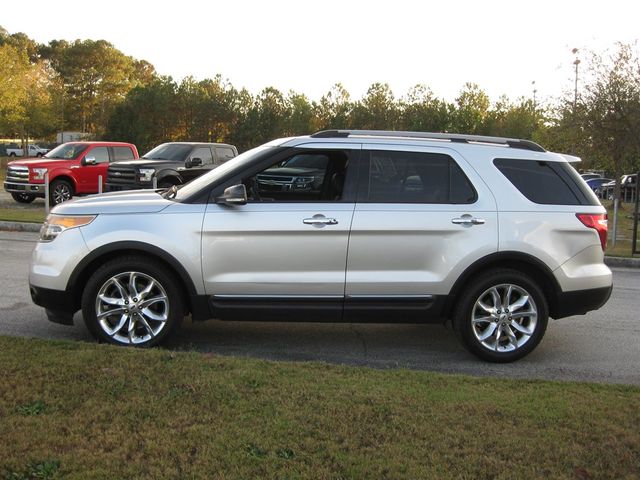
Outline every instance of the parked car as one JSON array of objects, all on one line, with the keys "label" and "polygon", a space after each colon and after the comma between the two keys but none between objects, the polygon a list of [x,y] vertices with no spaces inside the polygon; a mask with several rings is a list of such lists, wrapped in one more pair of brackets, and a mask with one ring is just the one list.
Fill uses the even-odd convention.
[{"label": "parked car", "polygon": [[586,180],[587,185],[591,188],[598,197],[602,197],[603,185],[612,181],[612,179],[606,178],[597,177]]},{"label": "parked car", "polygon": [[36,197],[45,198],[45,175],[48,171],[49,187],[49,203],[55,205],[70,199],[76,195],[94,194],[99,192],[98,181],[101,175],[103,183],[106,179],[108,165],[112,162],[138,158],[138,152],[134,144],[116,142],[69,142],[61,145],[52,150],[41,158],[13,161],[8,164],[4,188],[18,203],[31,203]]},{"label": "parked car", "polygon": [[582,173],[580,176],[586,181],[593,179],[601,178],[603,176],[599,173],[587,172],[586,173]]},{"label": "parked car", "polygon": [[214,143],[173,142],[161,144],[135,161],[123,162],[109,166],[105,191],[117,191],[148,188],[153,188],[154,180],[159,188],[166,188],[175,185],[181,185],[217,167],[238,154],[236,147],[228,144]]},{"label": "parked car", "polygon": [[[28,157],[41,157],[48,153],[49,149],[42,148],[37,145],[33,144],[28,144]],[[15,147],[15,148],[6,148],[6,154],[11,157],[24,156],[24,148]]]},{"label": "parked car", "polygon": [[[562,318],[598,309],[610,298],[613,275],[603,261],[607,237],[607,212],[571,165],[578,158],[549,152],[532,141],[467,135],[339,130],[274,141],[246,152],[179,188],[114,192],[61,204],[49,214],[31,260],[29,280],[33,302],[44,307],[51,321],[72,325],[74,313],[81,308],[86,326],[98,340],[120,345],[154,346],[170,336],[189,312],[193,319],[409,323],[450,322],[465,347],[480,358],[496,362],[514,361],[530,353],[543,338],[549,317]],[[278,188],[265,190],[267,176]]]},{"label": "parked car", "polygon": [[[637,186],[637,174],[626,174],[621,177],[620,186],[621,191],[620,193],[622,201],[630,201],[635,197],[635,193]],[[615,180],[611,180],[611,182],[605,183],[601,186],[601,197],[610,200],[614,200]]]}]

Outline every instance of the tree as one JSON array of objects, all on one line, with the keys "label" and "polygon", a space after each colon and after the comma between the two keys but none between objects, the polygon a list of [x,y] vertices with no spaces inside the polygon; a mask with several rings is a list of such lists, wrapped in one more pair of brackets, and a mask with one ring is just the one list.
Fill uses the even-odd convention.
[{"label": "tree", "polygon": [[640,59],[636,50],[631,45],[618,44],[617,49],[605,59],[594,54],[590,66],[591,80],[584,86],[584,91],[579,100],[579,107],[576,112],[576,122],[581,123],[589,140],[589,146],[596,155],[603,156],[611,161],[616,182],[614,194],[616,198],[620,198],[620,179],[625,167],[632,167],[634,171],[640,167],[638,160],[640,156]]},{"label": "tree", "polygon": [[490,105],[490,101],[488,95],[475,84],[471,83],[466,83],[456,99],[455,108],[453,112],[451,121],[452,131],[459,133],[475,134],[479,134],[483,133],[484,122],[487,116]]},{"label": "tree", "polygon": [[392,130],[397,128],[400,115],[399,109],[389,85],[385,83],[374,83],[369,88],[364,98],[355,104],[352,114],[352,127],[360,129],[371,129]]},{"label": "tree", "polygon": [[340,83],[336,83],[327,94],[323,95],[318,103],[314,105],[314,115],[316,119],[318,130],[337,129],[344,129],[349,128],[351,119],[351,114],[353,107],[353,103],[351,102],[349,92]]},{"label": "tree", "polygon": [[417,85],[410,89],[402,105],[401,126],[402,130],[433,132],[444,132],[450,129],[451,116],[452,106],[446,102],[435,97],[430,89],[424,85]]}]

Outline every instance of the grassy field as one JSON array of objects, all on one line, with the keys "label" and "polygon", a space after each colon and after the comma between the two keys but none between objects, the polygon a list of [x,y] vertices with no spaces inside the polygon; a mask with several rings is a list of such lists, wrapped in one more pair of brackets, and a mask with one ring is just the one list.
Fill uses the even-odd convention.
[{"label": "grassy field", "polygon": [[637,478],[640,471],[640,391],[639,387],[496,379],[486,379],[401,370],[377,370],[315,363],[272,362],[187,352],[125,349],[84,343],[58,342],[0,337],[0,472],[10,479],[29,478],[284,478],[374,478],[469,478],[503,479],[526,478]]}]

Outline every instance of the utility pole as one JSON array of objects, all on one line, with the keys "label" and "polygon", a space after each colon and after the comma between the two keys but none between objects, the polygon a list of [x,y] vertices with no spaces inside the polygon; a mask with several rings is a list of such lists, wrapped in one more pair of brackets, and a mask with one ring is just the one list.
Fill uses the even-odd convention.
[{"label": "utility pole", "polygon": [[535,85],[536,83],[536,81],[535,80],[531,82],[533,89],[533,102],[534,112],[537,108],[536,97],[537,90]]},{"label": "utility pole", "polygon": [[573,47],[572,52],[576,57],[573,63],[575,67],[575,74],[574,95],[573,112],[575,116],[577,104],[578,74],[578,67],[580,63],[580,59],[577,57],[578,49]]}]

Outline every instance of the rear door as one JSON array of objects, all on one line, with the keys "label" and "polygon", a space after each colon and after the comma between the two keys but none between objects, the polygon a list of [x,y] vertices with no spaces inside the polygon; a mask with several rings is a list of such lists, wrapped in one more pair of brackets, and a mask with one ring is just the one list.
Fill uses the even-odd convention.
[{"label": "rear door", "polygon": [[477,259],[498,250],[498,229],[495,199],[473,168],[456,152],[447,148],[388,145],[373,145],[363,152],[358,201],[354,214],[348,252],[345,315],[345,321],[395,320],[387,317],[388,308],[405,311],[394,318],[399,321],[421,321],[438,315],[445,298],[459,275]]}]

